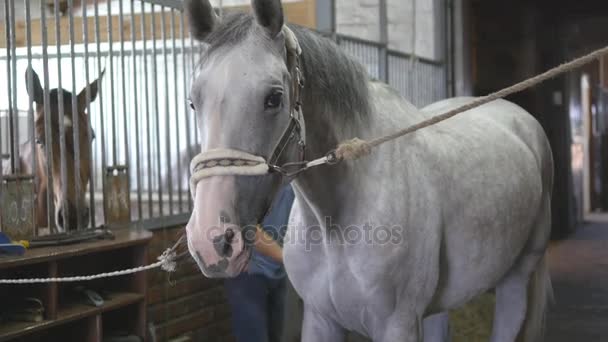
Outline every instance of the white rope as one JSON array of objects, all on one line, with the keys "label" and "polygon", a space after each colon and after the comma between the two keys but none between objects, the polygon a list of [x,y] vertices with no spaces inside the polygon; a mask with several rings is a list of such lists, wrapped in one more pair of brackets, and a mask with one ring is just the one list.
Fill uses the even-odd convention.
[{"label": "white rope", "polygon": [[152,264],[128,269],[85,276],[60,277],[52,278],[32,278],[10,279],[0,279],[0,284],[25,284],[46,283],[73,282],[88,281],[98,279],[114,277],[136,273],[160,267],[163,270],[170,273],[175,271],[177,266],[176,261],[177,256],[175,249],[183,239],[180,239],[173,247],[166,250],[157,258],[159,261]]}]

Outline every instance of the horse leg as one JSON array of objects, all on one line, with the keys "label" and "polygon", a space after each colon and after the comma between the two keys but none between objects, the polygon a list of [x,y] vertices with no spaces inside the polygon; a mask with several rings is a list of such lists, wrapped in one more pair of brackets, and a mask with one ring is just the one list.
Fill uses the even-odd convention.
[{"label": "horse leg", "polygon": [[551,289],[544,255],[550,232],[550,203],[548,199],[543,201],[541,210],[534,226],[534,231],[522,254],[514,266],[496,288],[496,304],[491,342],[511,342],[515,341],[530,342],[540,341],[542,333],[546,302]]},{"label": "horse leg", "polygon": [[381,336],[372,338],[374,342],[422,342],[422,319],[414,313],[402,314],[395,313],[388,320],[385,330],[381,332]]},{"label": "horse leg", "polygon": [[303,321],[302,326],[302,342],[343,342],[345,337],[344,330],[335,322],[322,316],[322,315],[313,310],[305,304]]},{"label": "horse leg", "polygon": [[423,321],[424,342],[450,342],[449,320],[449,316],[447,312],[443,312],[426,317]]}]

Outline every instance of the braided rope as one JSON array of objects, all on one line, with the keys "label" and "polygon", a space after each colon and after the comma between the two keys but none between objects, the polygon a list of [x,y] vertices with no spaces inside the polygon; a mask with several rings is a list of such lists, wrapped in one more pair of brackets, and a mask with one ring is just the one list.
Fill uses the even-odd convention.
[{"label": "braided rope", "polygon": [[367,141],[357,138],[345,141],[339,144],[334,153],[339,160],[355,160],[370,153],[372,148],[376,147],[385,143],[448,119],[452,117],[472,109],[532,87],[547,80],[555,77],[566,72],[571,71],[602,57],[608,54],[608,46],[569,62],[564,63],[541,74],[521,82],[509,87],[474,100],[466,104],[444,113],[384,136]]},{"label": "braided rope", "polygon": [[183,242],[184,238],[183,236],[171,247],[166,250],[156,259],[160,260],[150,265],[143,266],[122,270],[102,273],[93,275],[85,276],[60,277],[50,278],[32,278],[10,279],[0,279],[0,284],[24,284],[47,283],[56,283],[88,281],[97,279],[114,277],[136,273],[160,267],[163,270],[170,273],[175,271],[177,266],[176,261],[178,257],[175,251],[179,245]]}]

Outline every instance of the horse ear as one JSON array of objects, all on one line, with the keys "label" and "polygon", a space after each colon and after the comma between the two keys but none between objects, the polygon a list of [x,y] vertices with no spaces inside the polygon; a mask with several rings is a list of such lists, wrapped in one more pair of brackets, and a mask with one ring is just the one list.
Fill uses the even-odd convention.
[{"label": "horse ear", "polygon": [[43,90],[38,76],[34,70],[30,67],[27,68],[25,75],[27,92],[31,99],[38,104],[43,104]]},{"label": "horse ear", "polygon": [[255,17],[259,25],[265,28],[268,32],[271,38],[275,38],[280,33],[284,23],[284,17],[282,5],[280,0],[252,0],[252,5]]},{"label": "horse ear", "polygon": [[202,41],[212,32],[220,20],[209,1],[210,0],[185,0],[184,7],[188,18],[191,35],[197,40]]},{"label": "horse ear", "polygon": [[98,93],[99,85],[105,73],[105,68],[98,78],[80,92],[77,97],[78,105],[79,112],[83,113],[86,109],[87,106],[86,89],[89,88],[89,94],[90,98],[89,103],[93,102],[96,98]]}]

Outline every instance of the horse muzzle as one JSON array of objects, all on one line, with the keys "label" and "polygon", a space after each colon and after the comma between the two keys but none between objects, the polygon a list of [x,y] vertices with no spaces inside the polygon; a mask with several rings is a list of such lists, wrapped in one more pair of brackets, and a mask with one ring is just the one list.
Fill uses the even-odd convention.
[{"label": "horse muzzle", "polygon": [[251,252],[248,234],[250,230],[240,227],[233,207],[234,199],[234,177],[212,177],[199,182],[196,188],[196,193],[192,215],[186,227],[189,251],[204,275],[210,278],[218,278],[235,277],[245,269],[248,263]]}]

